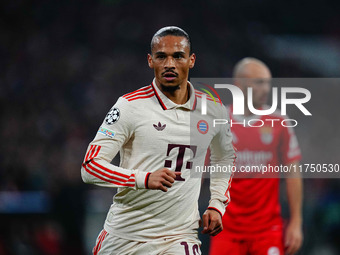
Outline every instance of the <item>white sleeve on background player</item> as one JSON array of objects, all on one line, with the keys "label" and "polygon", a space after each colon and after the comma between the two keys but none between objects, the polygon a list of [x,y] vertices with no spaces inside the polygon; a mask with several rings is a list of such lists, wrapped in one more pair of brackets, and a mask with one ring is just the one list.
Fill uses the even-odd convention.
[{"label": "white sleeve on background player", "polygon": [[[231,169],[233,165],[234,167],[236,157],[234,148],[232,144],[232,136],[230,128],[230,120],[226,108],[222,105],[222,114],[221,119],[227,118],[229,122],[224,125],[220,125],[220,129],[216,136],[213,139],[210,145],[211,156],[210,157],[211,166],[215,166],[215,169],[220,169],[227,166],[228,171],[213,172],[210,176],[210,187],[211,197],[208,208],[218,210],[223,217],[223,215],[228,204],[230,202],[229,189],[231,185],[232,177],[232,173]],[[217,168],[217,166],[222,167]]]},{"label": "white sleeve on background player", "polygon": [[108,113],[98,131],[93,141],[89,144],[81,169],[81,174],[82,178],[85,183],[93,184],[106,187],[129,187],[135,189],[142,188],[146,188],[146,184],[147,178],[150,173],[133,169],[126,169],[114,165],[110,163],[123,146],[131,137],[133,133],[134,126],[131,120],[133,120],[133,111],[126,100],[121,97]]}]

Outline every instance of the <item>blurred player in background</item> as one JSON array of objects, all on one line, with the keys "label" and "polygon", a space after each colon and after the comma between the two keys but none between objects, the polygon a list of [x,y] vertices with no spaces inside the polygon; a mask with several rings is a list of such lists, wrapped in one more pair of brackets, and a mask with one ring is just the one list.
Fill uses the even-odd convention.
[{"label": "blurred player in background", "polygon": [[[302,229],[302,181],[300,176],[286,176],[295,178],[286,178],[286,185],[290,215],[290,220],[284,232],[279,201],[279,178],[262,178],[258,176],[251,178],[244,178],[239,175],[235,174],[230,192],[231,202],[223,218],[223,230],[218,236],[211,238],[210,255],[269,255],[294,254],[301,248],[303,238]],[[232,107],[227,107],[231,120],[236,124],[232,124],[233,143],[237,150],[237,157],[236,166],[238,170],[242,166],[258,166],[271,164],[270,166],[297,164],[301,158],[300,151],[293,129],[281,126],[280,121],[275,121],[274,125],[264,119],[284,119],[281,115],[274,113],[270,115],[258,116],[252,115],[247,106],[247,88],[251,87],[253,91],[253,105],[255,109],[264,109],[268,108],[266,104],[268,95],[271,89],[270,81],[271,73],[267,66],[261,61],[253,58],[245,58],[237,63],[233,73],[234,83],[242,90],[245,97],[245,115],[232,115]],[[250,119],[261,119],[265,124],[261,127],[252,127],[242,124],[244,120],[246,124]],[[252,121],[251,125],[255,126],[260,124]]]},{"label": "blurred player in background", "polygon": [[[116,103],[106,116],[95,137],[88,147],[81,171],[84,182],[106,187],[119,187],[107,216],[103,231],[99,234],[93,254],[149,254],[175,254],[196,255],[200,254],[200,243],[198,236],[199,221],[198,200],[201,182],[200,177],[192,178],[190,171],[194,165],[203,165],[207,148],[210,146],[213,164],[232,165],[235,158],[230,129],[226,126],[216,129],[208,128],[208,122],[201,121],[201,96],[188,81],[189,69],[194,67],[195,55],[191,51],[191,44],[188,34],[178,27],[166,27],[156,32],[151,41],[151,52],[148,56],[149,67],[153,69],[155,77],[152,84],[120,97]],[[203,232],[214,236],[222,230],[222,216],[229,201],[230,175],[224,173],[224,178],[215,178],[211,180],[211,199],[208,207],[203,216]],[[226,107],[220,105],[214,109],[208,118],[222,118],[227,115]],[[120,150],[121,163],[119,167],[109,163]],[[190,136],[195,135],[200,138],[204,137],[206,142],[198,144],[191,143]],[[200,120],[191,130],[190,122],[194,118]]]}]

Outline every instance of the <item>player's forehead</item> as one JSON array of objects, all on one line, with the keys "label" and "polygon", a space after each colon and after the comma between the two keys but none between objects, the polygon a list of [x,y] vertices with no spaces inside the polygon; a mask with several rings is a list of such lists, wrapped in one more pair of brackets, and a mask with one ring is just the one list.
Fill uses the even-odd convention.
[{"label": "player's forehead", "polygon": [[189,43],[186,37],[182,36],[178,36],[168,35],[167,36],[157,37],[153,38],[153,45],[152,52],[153,54],[159,52],[169,53],[174,52],[182,52],[189,53],[190,49],[189,48]]},{"label": "player's forehead", "polygon": [[267,66],[264,65],[259,63],[251,62],[253,63],[248,63],[248,64],[244,66],[244,74],[245,78],[252,79],[270,79],[271,77],[271,73]]}]

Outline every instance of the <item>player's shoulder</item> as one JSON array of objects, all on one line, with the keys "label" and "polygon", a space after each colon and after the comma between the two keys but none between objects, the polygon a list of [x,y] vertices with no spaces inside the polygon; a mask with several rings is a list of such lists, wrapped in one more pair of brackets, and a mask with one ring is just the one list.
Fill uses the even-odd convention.
[{"label": "player's shoulder", "polygon": [[224,105],[223,105],[221,100],[217,95],[216,97],[212,95],[195,89],[195,94],[197,101],[197,107],[200,111],[203,104],[202,100],[204,99],[202,98],[206,98],[206,107],[208,111],[208,114],[210,114],[218,118],[224,118],[226,114],[226,109]]},{"label": "player's shoulder", "polygon": [[122,118],[129,118],[133,116],[133,114],[141,108],[145,108],[143,104],[145,103],[145,100],[154,96],[154,92],[150,84],[134,91],[125,94],[119,97],[117,101],[115,103],[111,108],[108,114],[108,116],[115,116],[117,115]]},{"label": "player's shoulder", "polygon": [[221,99],[218,97],[214,97],[211,93],[209,96],[209,94],[196,89],[195,90],[195,95],[198,99],[199,100],[203,100],[201,99],[205,96],[207,100],[207,104],[220,104],[222,105]]},{"label": "player's shoulder", "polygon": [[[271,120],[276,122],[274,123],[281,123],[278,125],[273,125],[273,128],[284,131],[284,130],[288,130],[289,133],[292,134],[294,133],[294,123],[297,122],[293,119],[289,119],[291,118],[287,115],[283,115],[281,114],[281,110],[277,108],[274,112],[268,115],[264,115],[262,116],[262,120],[271,121]],[[269,109],[270,107],[267,105],[266,105],[262,108],[265,110]]]},{"label": "player's shoulder", "polygon": [[131,102],[135,101],[149,98],[154,96],[155,94],[152,85],[148,85],[143,87],[128,93],[124,94],[121,98],[125,99],[127,102]]},{"label": "player's shoulder", "polygon": [[143,98],[152,94],[154,94],[154,91],[151,84],[149,84],[131,92],[129,92],[123,95],[122,98],[124,98],[128,101],[132,101]]},{"label": "player's shoulder", "polygon": [[139,106],[147,101],[146,100],[151,98],[155,96],[154,90],[152,86],[153,85],[147,85],[131,92],[125,94],[120,97],[117,101],[116,105],[121,107],[128,108],[138,106]]}]

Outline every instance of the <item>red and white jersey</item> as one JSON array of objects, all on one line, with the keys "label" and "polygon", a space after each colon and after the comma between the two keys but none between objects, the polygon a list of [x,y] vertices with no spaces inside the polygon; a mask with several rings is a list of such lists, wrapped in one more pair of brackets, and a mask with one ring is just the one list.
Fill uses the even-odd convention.
[{"label": "red and white jersey", "polygon": [[[261,178],[262,173],[255,174],[251,173],[253,178],[244,178],[245,173],[241,173],[243,178],[237,178],[238,174],[234,175],[232,186],[230,189],[230,193],[232,200],[223,218],[224,231],[235,238],[250,238],[264,234],[268,235],[269,231],[282,231],[282,225],[281,212],[279,200],[279,178]],[[236,167],[239,169],[243,166],[273,166],[286,165],[300,160],[301,156],[298,144],[293,128],[282,126],[281,121],[285,119],[281,115],[274,113],[270,115],[242,117],[232,115],[232,111],[231,107],[227,107],[232,123],[233,144],[237,151]],[[267,121],[275,118],[276,121]],[[262,126],[260,127],[250,127],[252,126]],[[278,174],[273,177],[279,177]]]},{"label": "red and white jersey", "polygon": [[[208,114],[203,116],[201,112],[201,101],[202,93],[195,90],[189,82],[190,98],[185,104],[181,105],[176,104],[166,97],[154,83],[120,97],[106,116],[95,137],[88,147],[81,171],[84,182],[107,187],[118,187],[118,192],[114,197],[113,202],[107,216],[104,228],[110,234],[131,240],[144,241],[163,236],[182,235],[196,235],[199,224],[198,200],[201,182],[201,174],[192,174],[196,166],[203,166],[207,149],[210,145],[213,158],[212,164],[227,165],[233,165],[235,157],[232,145],[232,136],[228,125],[221,125],[213,128],[213,119],[225,119],[227,115],[226,108],[221,104],[215,104],[208,97]],[[223,215],[229,200],[230,173],[225,173],[222,178],[211,178],[211,198],[209,206],[219,211]],[[149,174],[164,167],[180,173],[172,187],[166,192],[158,190],[151,190],[146,187]],[[118,152],[120,152],[120,163],[119,167],[110,163]]]}]

